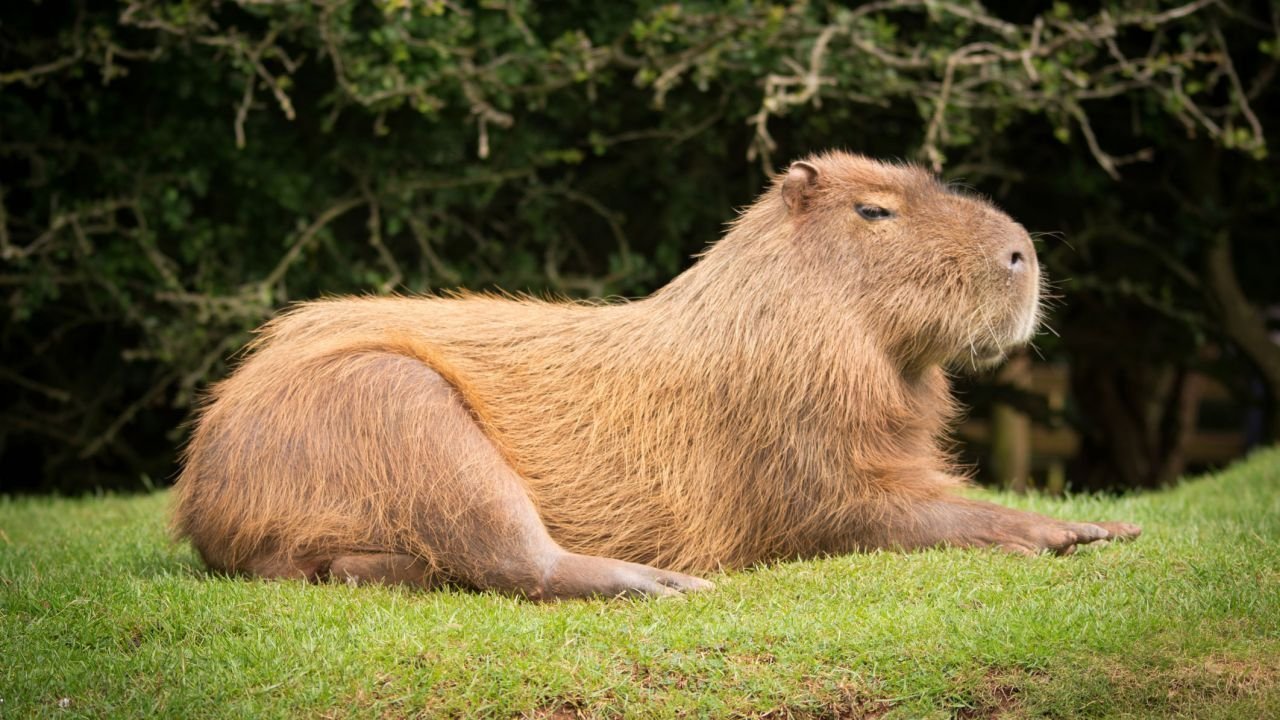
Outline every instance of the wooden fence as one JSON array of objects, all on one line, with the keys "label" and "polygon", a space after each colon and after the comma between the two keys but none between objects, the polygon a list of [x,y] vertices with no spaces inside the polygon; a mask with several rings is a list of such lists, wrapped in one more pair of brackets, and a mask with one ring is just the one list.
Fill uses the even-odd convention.
[{"label": "wooden fence", "polygon": [[[1051,492],[1061,491],[1065,482],[1065,464],[1079,452],[1080,438],[1071,427],[1049,427],[1031,422],[1027,416],[1007,405],[996,404],[988,418],[970,418],[959,427],[958,436],[962,441],[987,448],[994,477],[1005,479],[1005,484],[1019,490],[1025,489],[1031,476],[1035,474],[1044,478],[1040,486]],[[1036,363],[1024,356],[1013,358],[1001,371],[1001,379],[1018,388],[1044,397],[1051,411],[1062,411],[1069,393],[1069,367],[1060,363]],[[1223,465],[1242,455],[1245,449],[1245,437],[1241,430],[1204,429],[1196,422],[1182,448],[1187,465],[1193,467]],[[1200,408],[1210,403],[1232,404],[1232,396],[1222,384],[1204,374],[1195,374],[1189,379],[1194,385],[1195,418],[1201,417]]]}]

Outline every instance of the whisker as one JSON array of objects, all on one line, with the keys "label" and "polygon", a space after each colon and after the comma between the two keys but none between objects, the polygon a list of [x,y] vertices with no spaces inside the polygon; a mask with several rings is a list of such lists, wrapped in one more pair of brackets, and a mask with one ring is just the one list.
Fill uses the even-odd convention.
[{"label": "whisker", "polygon": [[1034,351],[1041,361],[1047,361],[1047,359],[1039,347],[1034,341],[1030,341],[1028,344],[1030,348]]},{"label": "whisker", "polygon": [[1037,240],[1043,238],[1051,238],[1060,242],[1074,252],[1077,252],[1076,248],[1072,245],[1063,232],[1059,231],[1039,231],[1034,233],[1029,233],[1033,240]]},{"label": "whisker", "polygon": [[984,312],[983,321],[992,340],[994,348],[1000,348],[1001,344],[998,339],[993,327],[990,323],[989,319]]}]

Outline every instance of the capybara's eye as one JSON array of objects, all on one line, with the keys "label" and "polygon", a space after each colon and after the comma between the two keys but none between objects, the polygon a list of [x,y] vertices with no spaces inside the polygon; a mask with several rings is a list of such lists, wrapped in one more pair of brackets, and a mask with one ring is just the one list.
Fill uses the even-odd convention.
[{"label": "capybara's eye", "polygon": [[857,213],[864,219],[873,221],[886,219],[894,217],[894,213],[890,210],[879,206],[859,204],[855,206]]}]

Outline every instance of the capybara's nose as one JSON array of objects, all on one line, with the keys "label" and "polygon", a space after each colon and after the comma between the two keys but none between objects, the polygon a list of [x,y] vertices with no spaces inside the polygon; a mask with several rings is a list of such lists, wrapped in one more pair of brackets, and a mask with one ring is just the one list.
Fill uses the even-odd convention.
[{"label": "capybara's nose", "polygon": [[1027,233],[1019,228],[1012,238],[1006,242],[997,256],[997,260],[1013,274],[1035,273],[1036,259],[1034,248]]},{"label": "capybara's nose", "polygon": [[1025,266],[1025,260],[1023,254],[1020,250],[1013,250],[1009,257],[1009,266],[1012,271],[1021,271]]}]

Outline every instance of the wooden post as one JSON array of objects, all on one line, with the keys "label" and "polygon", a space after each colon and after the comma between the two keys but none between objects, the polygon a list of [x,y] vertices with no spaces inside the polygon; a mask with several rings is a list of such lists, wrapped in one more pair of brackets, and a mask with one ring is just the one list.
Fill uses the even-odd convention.
[{"label": "wooden post", "polygon": [[[1005,487],[1019,493],[1024,493],[1028,490],[1031,465],[1031,421],[1026,415],[1003,403],[996,403],[992,413],[991,459],[995,475]],[[1024,351],[1011,356],[997,376],[1003,384],[1022,389],[1029,389],[1031,379],[1031,360]]]},{"label": "wooden post", "polygon": [[[1044,492],[1051,495],[1060,496],[1066,491],[1066,458],[1058,453],[1051,457],[1048,465],[1044,487]],[[1064,377],[1055,373],[1049,387],[1045,389],[1048,400],[1049,409],[1054,413],[1061,413],[1065,406],[1068,383]]]}]

